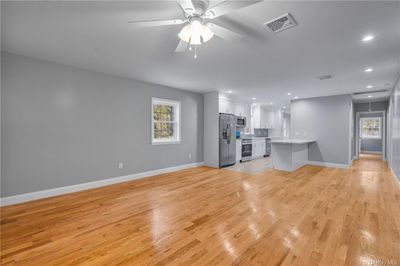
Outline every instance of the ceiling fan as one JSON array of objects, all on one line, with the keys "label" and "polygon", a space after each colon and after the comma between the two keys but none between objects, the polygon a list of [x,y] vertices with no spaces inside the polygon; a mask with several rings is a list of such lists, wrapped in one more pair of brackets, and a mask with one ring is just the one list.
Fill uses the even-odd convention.
[{"label": "ceiling fan", "polygon": [[184,19],[155,20],[137,21],[128,21],[136,27],[152,27],[185,24],[185,25],[178,34],[180,40],[175,50],[176,53],[184,52],[187,50],[191,50],[194,46],[195,53],[194,57],[197,58],[196,47],[210,40],[215,35],[216,35],[228,41],[234,41],[243,37],[241,35],[214,23],[208,22],[208,21],[227,14],[235,10],[246,7],[261,1],[263,0],[227,0],[220,3],[213,7],[209,8],[209,0],[179,0],[178,2],[183,12]]}]

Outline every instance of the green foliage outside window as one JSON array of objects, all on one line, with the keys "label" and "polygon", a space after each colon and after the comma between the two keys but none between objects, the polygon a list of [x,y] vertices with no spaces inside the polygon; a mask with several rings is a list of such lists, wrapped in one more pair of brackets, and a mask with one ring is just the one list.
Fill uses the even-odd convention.
[{"label": "green foliage outside window", "polygon": [[381,119],[379,118],[362,118],[361,121],[361,137],[364,138],[381,138]]},{"label": "green foliage outside window", "polygon": [[154,138],[157,139],[170,139],[175,137],[175,127],[176,127],[174,114],[175,115],[174,107],[169,105],[168,105],[157,104],[153,106],[154,133]]}]

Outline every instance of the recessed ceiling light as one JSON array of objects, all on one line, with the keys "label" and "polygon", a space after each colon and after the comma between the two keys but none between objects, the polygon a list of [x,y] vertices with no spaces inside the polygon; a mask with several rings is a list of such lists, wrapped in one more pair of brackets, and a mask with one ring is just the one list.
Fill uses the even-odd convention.
[{"label": "recessed ceiling light", "polygon": [[374,38],[374,36],[372,35],[366,35],[362,40],[363,42],[367,42],[373,40]]},{"label": "recessed ceiling light", "polygon": [[368,95],[368,98],[372,98],[373,96],[372,95]]},{"label": "recessed ceiling light", "polygon": [[269,103],[272,105],[275,103],[271,102]]},{"label": "recessed ceiling light", "polygon": [[287,94],[288,96],[292,95],[292,93],[288,92]]},{"label": "recessed ceiling light", "polygon": [[370,89],[374,86],[371,85],[367,85],[369,86],[366,86],[366,88]]},{"label": "recessed ceiling light", "polygon": [[295,96],[294,99],[298,99],[298,96]]},{"label": "recessed ceiling light", "polygon": [[373,70],[373,68],[367,68],[366,67],[365,72],[369,73],[367,72],[372,72]]},{"label": "recessed ceiling light", "polygon": [[283,106],[283,109],[286,109],[286,106]]},{"label": "recessed ceiling light", "polygon": [[252,100],[256,100],[256,97],[253,97]]},{"label": "recessed ceiling light", "polygon": [[227,92],[230,94],[233,92],[230,90]]}]

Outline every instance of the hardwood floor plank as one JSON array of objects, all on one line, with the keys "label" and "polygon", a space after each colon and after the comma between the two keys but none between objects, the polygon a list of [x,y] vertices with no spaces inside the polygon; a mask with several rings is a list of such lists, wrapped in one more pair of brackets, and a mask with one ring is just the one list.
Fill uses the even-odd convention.
[{"label": "hardwood floor plank", "polygon": [[1,208],[1,265],[8,265],[328,265],[400,264],[400,187],[385,163],[373,156],[367,156],[357,161],[348,169],[325,168],[316,166],[306,166],[292,173],[273,171],[249,174],[223,169],[199,167],[71,194]]}]

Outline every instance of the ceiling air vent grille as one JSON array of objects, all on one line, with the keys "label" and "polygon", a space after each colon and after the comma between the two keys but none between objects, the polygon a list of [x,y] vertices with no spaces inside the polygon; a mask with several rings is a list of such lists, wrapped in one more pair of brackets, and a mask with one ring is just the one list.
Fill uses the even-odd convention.
[{"label": "ceiling air vent grille", "polygon": [[323,76],[318,76],[318,79],[322,80],[331,79],[332,77],[332,75],[325,75]]},{"label": "ceiling air vent grille", "polygon": [[265,23],[263,24],[267,27],[274,32],[277,33],[284,30],[288,29],[297,25],[292,15],[288,13],[285,14],[279,17]]}]

